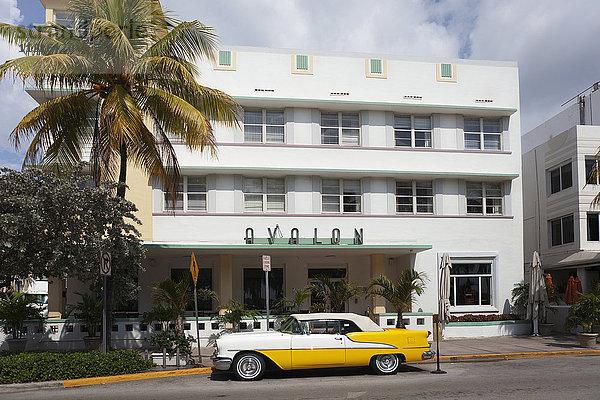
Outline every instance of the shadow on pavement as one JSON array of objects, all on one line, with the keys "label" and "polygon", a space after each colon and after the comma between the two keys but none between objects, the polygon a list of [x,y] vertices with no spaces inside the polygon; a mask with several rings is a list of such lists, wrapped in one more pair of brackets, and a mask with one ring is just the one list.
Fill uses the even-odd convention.
[{"label": "shadow on pavement", "polygon": [[[270,370],[265,373],[264,379],[287,379],[294,378],[296,379],[322,377],[343,376],[353,376],[376,375],[369,367],[348,367],[344,368],[333,368],[298,370],[289,371],[277,370]],[[213,371],[210,376],[210,380],[215,381],[222,381],[233,380],[233,374],[229,372],[217,371]],[[410,365],[402,364],[398,370],[398,374],[409,373],[427,372],[427,371],[416,366]]]}]

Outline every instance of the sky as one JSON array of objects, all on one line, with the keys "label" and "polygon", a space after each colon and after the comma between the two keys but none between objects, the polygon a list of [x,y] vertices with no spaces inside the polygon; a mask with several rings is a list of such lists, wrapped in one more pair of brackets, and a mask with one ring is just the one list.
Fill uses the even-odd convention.
[{"label": "sky", "polygon": [[[560,111],[563,103],[600,80],[600,54],[596,44],[600,34],[600,1],[580,0],[383,0],[376,1],[344,0],[162,0],[162,5],[182,20],[197,20],[215,28],[222,44],[332,51],[381,53],[398,55],[515,61],[519,64],[521,109],[521,129],[524,134]],[[6,79],[0,83],[0,165],[20,169],[25,149],[15,150],[9,139],[9,134],[23,116],[37,104],[23,91],[22,84]],[[44,21],[44,11],[39,0],[0,0],[0,21],[27,26]],[[0,40],[0,62],[19,55]]]}]

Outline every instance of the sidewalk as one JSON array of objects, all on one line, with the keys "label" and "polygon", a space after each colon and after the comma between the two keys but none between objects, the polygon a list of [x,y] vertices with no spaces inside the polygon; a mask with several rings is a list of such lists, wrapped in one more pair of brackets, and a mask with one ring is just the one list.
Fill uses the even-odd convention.
[{"label": "sidewalk", "polygon": [[[592,355],[600,355],[600,343],[593,349],[585,349],[579,346],[578,338],[574,335],[557,334],[550,336],[533,336],[527,335],[494,337],[480,338],[450,339],[442,340],[439,345],[440,357],[447,361],[453,361],[481,359],[501,359],[531,356]],[[436,343],[432,342],[431,350],[436,350]]]}]

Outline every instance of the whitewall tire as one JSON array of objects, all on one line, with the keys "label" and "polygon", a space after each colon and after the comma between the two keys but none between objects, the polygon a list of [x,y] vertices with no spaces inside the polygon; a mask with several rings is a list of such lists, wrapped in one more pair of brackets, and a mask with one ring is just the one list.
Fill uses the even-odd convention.
[{"label": "whitewall tire", "polygon": [[398,370],[401,362],[398,356],[394,354],[381,354],[383,355],[378,355],[372,358],[371,363],[371,367],[375,373],[384,375],[395,374]]},{"label": "whitewall tire", "polygon": [[243,353],[235,357],[233,361],[233,370],[234,376],[239,380],[248,381],[261,380],[265,371],[265,362],[263,357],[258,354],[252,353]]}]

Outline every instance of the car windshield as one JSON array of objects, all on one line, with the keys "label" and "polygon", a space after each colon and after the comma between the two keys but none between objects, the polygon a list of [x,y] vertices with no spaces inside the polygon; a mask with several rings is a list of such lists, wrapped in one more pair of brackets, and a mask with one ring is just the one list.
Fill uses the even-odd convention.
[{"label": "car windshield", "polygon": [[295,318],[291,317],[287,317],[281,324],[279,331],[282,332],[287,333],[298,334],[302,333],[301,327],[299,323]]}]

